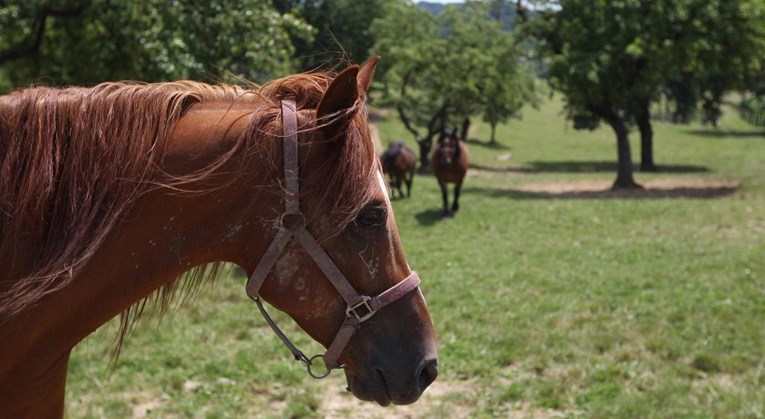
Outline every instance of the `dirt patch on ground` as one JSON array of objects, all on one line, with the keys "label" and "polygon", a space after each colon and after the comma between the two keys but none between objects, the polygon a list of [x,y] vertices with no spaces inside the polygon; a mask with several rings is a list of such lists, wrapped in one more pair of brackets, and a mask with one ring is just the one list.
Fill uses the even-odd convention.
[{"label": "dirt patch on ground", "polygon": [[580,198],[584,199],[609,198],[715,198],[733,195],[740,187],[740,182],[734,181],[724,181],[709,179],[656,179],[642,182],[642,188],[628,189],[612,189],[612,182],[603,180],[591,181],[557,182],[546,182],[525,184],[512,189],[520,195],[555,198]]},{"label": "dirt patch on ground", "polygon": [[[446,397],[471,391],[471,383],[437,380],[428,388],[417,402],[411,405],[382,407],[373,402],[364,402],[357,399],[349,392],[345,390],[346,386],[345,378],[341,376],[332,376],[324,382],[322,394],[318,397],[322,400],[321,407],[318,412],[321,417],[328,418],[361,418],[365,419],[388,418],[430,418],[435,416],[444,416],[436,414],[442,409]],[[463,406],[452,401],[449,405],[449,412],[448,417],[468,417],[475,406]]]},{"label": "dirt patch on ground", "polygon": [[[345,379],[340,376],[333,376],[322,384],[321,405],[317,413],[324,418],[336,419],[355,418],[367,419],[392,418],[414,419],[439,417],[444,418],[464,418],[473,416],[485,403],[483,391],[480,385],[470,381],[450,381],[439,379],[429,386],[421,398],[415,404],[404,406],[394,406],[382,407],[373,402],[363,402],[357,399],[349,392],[345,390]],[[560,412],[532,407],[522,401],[504,407],[503,417],[511,419],[546,419],[565,416]]]}]

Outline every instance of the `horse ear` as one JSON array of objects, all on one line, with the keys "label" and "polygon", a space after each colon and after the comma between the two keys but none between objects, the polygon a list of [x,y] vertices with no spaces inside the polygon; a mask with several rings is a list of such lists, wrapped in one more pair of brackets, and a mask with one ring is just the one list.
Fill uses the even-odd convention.
[{"label": "horse ear", "polygon": [[359,71],[359,67],[354,65],[341,72],[330,84],[319,103],[316,115],[317,123],[320,127],[321,131],[325,134],[325,138],[333,138],[340,134],[340,133],[355,115],[350,110],[354,108],[359,96],[359,88],[357,80]]},{"label": "horse ear", "polygon": [[364,63],[359,71],[358,79],[358,83],[360,90],[366,92],[371,84],[375,69],[380,57],[379,55],[375,55],[368,60]]}]

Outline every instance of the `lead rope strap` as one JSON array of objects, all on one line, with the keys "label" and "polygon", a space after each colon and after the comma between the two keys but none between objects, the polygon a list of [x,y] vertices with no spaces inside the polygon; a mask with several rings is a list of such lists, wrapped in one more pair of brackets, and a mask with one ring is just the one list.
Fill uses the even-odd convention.
[{"label": "lead rope strap", "polygon": [[279,220],[278,230],[274,239],[264,254],[248,281],[246,288],[248,295],[254,299],[258,297],[258,293],[265,279],[281,253],[288,243],[294,232],[284,227],[284,218],[288,215],[299,215],[299,193],[298,164],[297,120],[296,111],[296,105],[294,100],[281,100],[284,139],[283,143],[285,206],[285,211]]},{"label": "lead rope strap", "polygon": [[299,181],[298,172],[299,168],[297,130],[297,117],[296,104],[294,100],[282,100],[281,105],[282,109],[283,131],[283,152],[285,184],[285,214],[293,215],[300,214],[299,203]]},{"label": "lead rope strap", "polygon": [[296,360],[304,362],[309,365],[309,373],[313,374],[310,370],[310,360],[292,343],[268,314],[259,296],[259,290],[277,259],[294,234],[283,225],[285,215],[292,215],[299,214],[299,197],[298,156],[297,127],[296,105],[293,100],[284,100],[281,103],[284,140],[283,141],[285,207],[285,212],[279,220],[280,224],[276,235],[247,282],[246,291],[249,297],[254,300],[267,323],[292,354]]}]

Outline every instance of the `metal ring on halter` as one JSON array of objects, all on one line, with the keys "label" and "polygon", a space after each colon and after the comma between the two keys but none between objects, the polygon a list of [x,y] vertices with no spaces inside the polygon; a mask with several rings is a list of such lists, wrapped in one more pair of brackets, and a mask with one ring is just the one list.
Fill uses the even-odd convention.
[{"label": "metal ring on halter", "polygon": [[[315,374],[312,368],[316,359],[319,358],[323,360],[323,355],[319,354],[314,356],[308,360],[307,364],[307,370],[310,376],[316,379],[322,379],[327,377],[331,373],[331,369],[330,369],[325,366],[325,372],[322,374]],[[342,364],[339,368],[343,368]]]},{"label": "metal ring on halter", "polygon": [[[279,227],[294,232],[305,227],[307,224],[306,218],[302,212],[296,213],[284,213],[280,216],[279,223]],[[297,217],[296,223],[284,223],[293,217]]]}]

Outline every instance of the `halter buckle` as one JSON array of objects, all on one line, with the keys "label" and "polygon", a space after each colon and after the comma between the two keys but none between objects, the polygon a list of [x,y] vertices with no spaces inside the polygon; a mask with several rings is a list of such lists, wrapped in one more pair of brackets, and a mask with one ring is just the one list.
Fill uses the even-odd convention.
[{"label": "halter buckle", "polygon": [[350,318],[354,318],[360,323],[365,321],[375,314],[376,310],[373,309],[369,303],[372,297],[366,296],[361,296],[361,301],[352,306],[349,305],[346,311],[347,316]]}]

